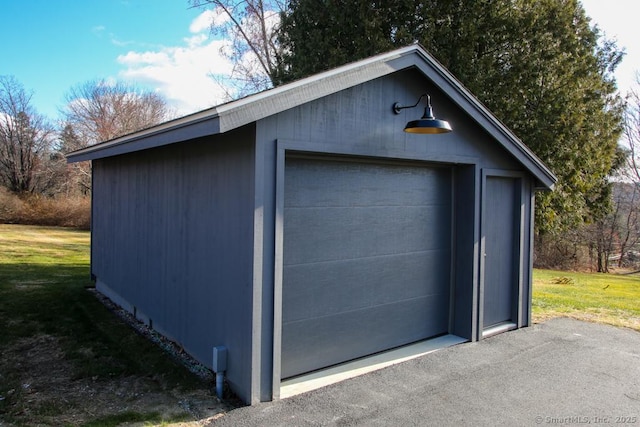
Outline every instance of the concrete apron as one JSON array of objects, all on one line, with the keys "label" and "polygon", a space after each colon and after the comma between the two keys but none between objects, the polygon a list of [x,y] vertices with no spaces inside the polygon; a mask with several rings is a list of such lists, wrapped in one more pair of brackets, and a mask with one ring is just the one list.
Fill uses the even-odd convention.
[{"label": "concrete apron", "polygon": [[280,398],[283,399],[314,390],[352,378],[400,363],[455,345],[467,342],[467,340],[455,335],[448,334],[379,353],[306,374],[287,379],[281,382]]}]

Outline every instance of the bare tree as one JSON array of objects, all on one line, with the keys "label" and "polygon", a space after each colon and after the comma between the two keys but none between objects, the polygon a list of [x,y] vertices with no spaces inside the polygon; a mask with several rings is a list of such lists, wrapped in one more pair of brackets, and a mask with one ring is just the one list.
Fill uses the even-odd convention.
[{"label": "bare tree", "polygon": [[0,182],[14,193],[32,193],[38,191],[49,184],[47,177],[47,162],[53,140],[54,132],[53,126],[47,121],[45,117],[37,113],[31,103],[32,94],[26,91],[22,85],[13,76],[0,76]]},{"label": "bare tree", "polygon": [[586,239],[589,243],[590,253],[597,253],[597,272],[608,272],[611,260],[617,260],[617,267],[623,267],[640,240],[640,141],[640,96],[637,87],[627,94],[623,137],[621,142],[626,152],[620,168],[614,177],[611,200],[613,209],[604,217],[595,223],[585,228],[586,234]]},{"label": "bare tree", "polygon": [[109,140],[140,130],[153,126],[170,118],[171,113],[166,101],[163,97],[156,93],[149,91],[144,91],[134,86],[119,82],[111,83],[104,80],[93,80],[71,88],[65,97],[66,105],[62,112],[66,126],[70,127],[75,135],[74,139],[76,146],[66,146],[67,150],[77,149],[89,145]]},{"label": "bare tree", "polygon": [[622,267],[626,260],[630,258],[629,253],[640,241],[640,218],[639,187],[632,183],[619,183],[614,190],[614,203],[619,206],[622,213],[620,220],[619,243],[619,250],[618,267]]},{"label": "bare tree", "polygon": [[590,253],[595,249],[596,255],[596,272],[609,273],[610,260],[619,239],[622,203],[615,203],[612,211],[605,217],[592,224],[588,225],[584,227],[588,237],[587,238],[590,242]]},{"label": "bare tree", "polygon": [[636,185],[640,186],[640,74],[636,74],[636,86],[631,89],[627,96],[627,103],[625,113],[625,119],[623,137],[624,142],[629,150],[627,175]]},{"label": "bare tree", "polygon": [[623,183],[619,184],[619,197],[613,201],[622,206],[626,217],[621,225],[620,240],[620,257],[617,264],[621,267],[629,252],[633,250],[640,242],[640,76],[637,72],[635,86],[627,93],[623,136],[622,141],[627,151],[627,164],[622,175]]},{"label": "bare tree", "polygon": [[231,76],[226,76],[222,80],[234,83],[235,97],[241,96],[269,88],[276,84],[281,73],[282,53],[277,37],[280,20],[280,13],[285,7],[285,0],[188,0],[193,7],[212,8],[218,19],[212,19],[211,26],[211,33],[229,40],[230,46],[221,48],[221,54],[231,61],[234,67]]},{"label": "bare tree", "polygon": [[[105,80],[92,80],[71,88],[66,95],[66,107],[61,111],[64,121],[58,140],[60,153],[67,153],[90,145],[109,140],[153,126],[171,118],[173,114],[164,98],[155,92],[145,91],[122,82],[109,82]],[[66,166],[65,174],[66,178],[64,193],[87,195],[91,188],[91,162],[81,162]]]},{"label": "bare tree", "polygon": [[83,162],[67,164],[64,154],[84,147],[86,144],[79,138],[74,129],[70,124],[66,124],[60,131],[58,137],[58,152],[59,156],[64,163],[64,167],[61,166],[62,172],[64,176],[59,192],[71,196],[78,195],[85,196],[91,193],[91,164],[88,162]]}]

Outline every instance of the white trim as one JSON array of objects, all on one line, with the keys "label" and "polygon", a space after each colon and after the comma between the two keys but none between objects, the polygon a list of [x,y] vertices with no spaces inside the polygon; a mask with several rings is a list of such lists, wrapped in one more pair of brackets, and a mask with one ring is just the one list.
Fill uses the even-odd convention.
[{"label": "white trim", "polygon": [[368,373],[423,356],[448,347],[469,341],[455,335],[445,335],[439,337],[404,346],[321,370],[282,381],[280,389],[280,398],[286,398],[317,389]]},{"label": "white trim", "polygon": [[505,322],[493,326],[482,331],[482,339],[495,335],[511,330],[517,329],[517,325],[512,322]]}]

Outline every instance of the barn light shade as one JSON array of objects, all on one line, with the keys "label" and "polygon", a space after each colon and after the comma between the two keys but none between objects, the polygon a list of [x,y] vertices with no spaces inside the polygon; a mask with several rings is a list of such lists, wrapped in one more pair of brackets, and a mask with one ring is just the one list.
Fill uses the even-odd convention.
[{"label": "barn light shade", "polygon": [[427,97],[427,106],[422,117],[418,120],[409,121],[403,130],[408,133],[425,134],[438,134],[451,132],[452,128],[447,121],[436,119],[433,114],[430,95],[426,94],[422,94],[415,105],[407,106],[400,106],[397,102],[393,104],[393,110],[395,114],[399,114],[402,109],[413,108],[417,106],[423,98]]}]

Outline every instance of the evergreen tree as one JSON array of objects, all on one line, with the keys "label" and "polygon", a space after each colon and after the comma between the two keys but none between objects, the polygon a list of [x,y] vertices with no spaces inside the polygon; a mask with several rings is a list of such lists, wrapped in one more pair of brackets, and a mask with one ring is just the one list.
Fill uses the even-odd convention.
[{"label": "evergreen tree", "polygon": [[589,19],[577,0],[403,0],[389,1],[339,0],[291,0],[282,15],[280,41],[285,48],[283,71],[275,83],[283,83],[397,47],[419,41],[555,172],[559,179],[555,192],[538,194],[536,226],[540,233],[560,231],[603,217],[608,210],[610,189],[607,178],[616,164],[618,139],[621,132],[622,106],[612,74],[624,54],[611,42],[603,39],[596,28],[589,25]]}]

